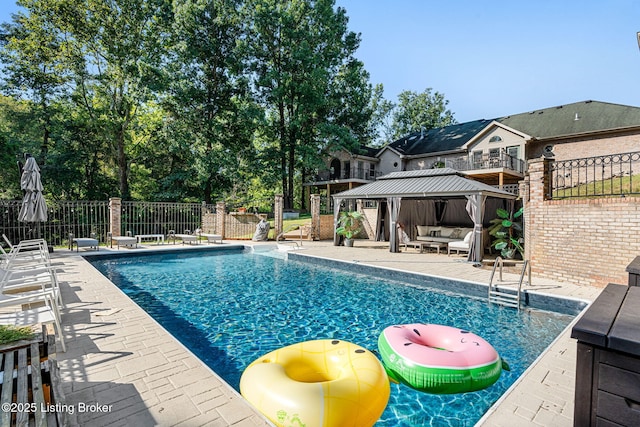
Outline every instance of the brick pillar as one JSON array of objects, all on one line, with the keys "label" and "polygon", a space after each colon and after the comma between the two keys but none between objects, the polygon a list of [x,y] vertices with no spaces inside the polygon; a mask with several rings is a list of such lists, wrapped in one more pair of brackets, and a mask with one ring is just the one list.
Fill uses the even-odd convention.
[{"label": "brick pillar", "polygon": [[521,194],[525,208],[524,218],[525,232],[525,259],[529,260],[531,264],[531,268],[535,270],[536,252],[545,248],[537,248],[536,245],[540,244],[535,232],[542,225],[537,223],[538,218],[542,213],[549,189],[549,169],[550,161],[547,157],[529,160],[528,165],[528,175],[520,186]]},{"label": "brick pillar", "polygon": [[226,209],[226,205],[224,201],[216,203],[216,234],[220,234],[224,240],[225,237],[225,223]]},{"label": "brick pillar", "polygon": [[121,224],[122,202],[122,198],[109,198],[110,218],[110,231],[112,236],[116,237],[121,236]]},{"label": "brick pillar", "polygon": [[321,199],[319,194],[312,194],[310,197],[312,220],[311,222],[312,226],[312,230],[311,235],[313,240],[320,240],[320,204]]},{"label": "brick pillar", "polygon": [[274,219],[275,235],[278,236],[282,233],[283,229],[283,195],[275,195],[274,212]]}]

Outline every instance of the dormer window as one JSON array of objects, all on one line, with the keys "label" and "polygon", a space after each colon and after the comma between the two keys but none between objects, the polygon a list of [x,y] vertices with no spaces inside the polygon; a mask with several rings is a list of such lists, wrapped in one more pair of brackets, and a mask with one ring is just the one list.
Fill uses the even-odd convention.
[{"label": "dormer window", "polygon": [[495,135],[490,138],[489,143],[501,142],[503,141],[501,137],[497,135]]}]

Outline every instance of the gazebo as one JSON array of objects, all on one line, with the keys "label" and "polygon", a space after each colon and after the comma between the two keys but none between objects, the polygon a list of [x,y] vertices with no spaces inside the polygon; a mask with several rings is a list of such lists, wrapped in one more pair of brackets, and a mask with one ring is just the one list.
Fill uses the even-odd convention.
[{"label": "gazebo", "polygon": [[518,196],[472,179],[468,178],[458,171],[450,168],[431,169],[396,172],[380,177],[376,181],[333,195],[334,201],[334,231],[337,226],[337,222],[341,204],[343,200],[364,199],[383,201],[387,203],[389,223],[388,232],[391,252],[399,252],[399,240],[397,230],[398,217],[403,200],[421,200],[425,199],[440,202],[431,204],[427,209],[433,209],[440,212],[431,212],[438,222],[443,211],[438,205],[442,207],[442,201],[455,200],[466,200],[465,209],[473,224],[474,234],[471,242],[468,261],[481,262],[483,255],[482,239],[483,219],[487,198],[514,201]]}]

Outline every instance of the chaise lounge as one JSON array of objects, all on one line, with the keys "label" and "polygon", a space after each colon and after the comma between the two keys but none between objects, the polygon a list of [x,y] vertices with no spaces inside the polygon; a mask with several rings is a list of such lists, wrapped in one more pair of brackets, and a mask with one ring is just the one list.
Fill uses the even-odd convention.
[{"label": "chaise lounge", "polygon": [[88,238],[75,238],[71,232],[69,235],[69,248],[72,252],[74,245],[76,246],[76,251],[78,252],[80,247],[87,247],[94,250],[99,251],[99,242],[94,236],[92,232],[92,237]]},{"label": "chaise lounge", "polygon": [[131,247],[137,248],[138,242],[138,241],[135,237],[127,236],[112,236],[111,239],[111,249],[113,246],[113,242],[115,241],[117,245],[117,248],[120,249],[120,246]]},{"label": "chaise lounge", "polygon": [[202,233],[201,236],[205,237],[207,239],[207,243],[217,243],[218,240],[220,244],[224,243],[222,241],[222,235],[206,233]]}]

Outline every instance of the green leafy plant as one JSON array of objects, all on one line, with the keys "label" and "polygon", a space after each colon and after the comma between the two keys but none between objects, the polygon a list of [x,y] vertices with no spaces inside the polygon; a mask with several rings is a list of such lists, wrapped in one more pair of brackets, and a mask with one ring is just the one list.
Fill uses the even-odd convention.
[{"label": "green leafy plant", "polygon": [[519,253],[521,257],[524,257],[524,240],[522,235],[523,229],[522,224],[520,219],[523,213],[523,207],[515,212],[498,208],[496,212],[497,218],[490,221],[491,225],[489,229],[489,234],[495,238],[492,245],[495,249],[500,251],[502,256],[510,259],[515,257],[516,253]]},{"label": "green leafy plant", "polygon": [[0,325],[0,344],[5,344],[16,341],[30,339],[34,338],[35,334],[30,327],[18,327],[7,325]]},{"label": "green leafy plant", "polygon": [[341,212],[340,216],[338,220],[338,227],[336,230],[336,234],[341,235],[345,237],[345,239],[352,239],[361,231],[362,227],[362,222],[363,216],[360,212],[354,211],[348,211],[346,212]]}]

